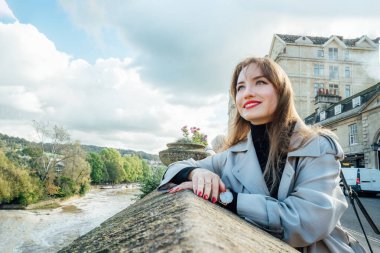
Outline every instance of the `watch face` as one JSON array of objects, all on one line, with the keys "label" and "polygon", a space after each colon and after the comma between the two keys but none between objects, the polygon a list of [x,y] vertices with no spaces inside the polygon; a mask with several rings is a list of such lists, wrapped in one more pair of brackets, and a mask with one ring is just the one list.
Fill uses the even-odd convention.
[{"label": "watch face", "polygon": [[221,202],[224,204],[228,204],[232,202],[233,200],[233,194],[229,191],[225,191],[227,192],[222,192],[219,197]]}]

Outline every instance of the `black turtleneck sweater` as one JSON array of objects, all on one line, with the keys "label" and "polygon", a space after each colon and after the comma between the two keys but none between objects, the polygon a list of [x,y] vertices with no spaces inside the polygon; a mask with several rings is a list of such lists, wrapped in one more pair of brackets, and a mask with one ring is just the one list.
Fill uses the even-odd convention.
[{"label": "black turtleneck sweater", "polygon": [[[256,125],[251,124],[251,136],[256,152],[260,167],[263,173],[264,173],[265,168],[268,160],[270,147],[268,129],[271,123],[266,123],[268,124]],[[270,192],[270,194],[273,198],[277,198],[279,185],[279,181],[275,185],[271,191],[273,180],[273,176],[264,177],[265,182]],[[281,178],[283,170],[285,165],[286,159],[287,154],[285,154],[279,159],[281,159],[280,163],[279,178]]]}]

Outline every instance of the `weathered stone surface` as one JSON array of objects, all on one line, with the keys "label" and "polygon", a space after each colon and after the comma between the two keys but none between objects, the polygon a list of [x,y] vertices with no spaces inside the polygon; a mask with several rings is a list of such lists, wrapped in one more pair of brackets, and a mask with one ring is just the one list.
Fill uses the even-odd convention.
[{"label": "weathered stone surface", "polygon": [[58,252],[245,252],[297,252],[294,248],[251,225],[226,209],[199,198],[189,191],[185,191],[174,194],[170,194],[154,192],[137,202],[103,223],[98,227],[76,240],[70,245]]},{"label": "weathered stone surface", "polygon": [[208,155],[208,153],[204,151],[205,146],[201,145],[202,144],[190,143],[186,143],[178,141],[179,142],[167,143],[168,149],[159,152],[159,156],[162,163],[168,166],[173,162],[186,160],[192,158],[195,160],[200,160],[206,158]]}]

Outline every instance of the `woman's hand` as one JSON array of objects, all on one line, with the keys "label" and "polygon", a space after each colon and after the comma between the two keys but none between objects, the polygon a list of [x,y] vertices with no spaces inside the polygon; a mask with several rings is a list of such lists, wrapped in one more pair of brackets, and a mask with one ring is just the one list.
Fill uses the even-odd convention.
[{"label": "woman's hand", "polygon": [[205,169],[197,168],[192,171],[189,175],[189,181],[184,182],[176,186],[169,190],[170,194],[171,193],[187,189],[192,189],[195,194],[207,200],[211,198],[213,204],[218,200],[219,192],[225,192],[226,188],[224,184],[218,175],[210,171]]}]

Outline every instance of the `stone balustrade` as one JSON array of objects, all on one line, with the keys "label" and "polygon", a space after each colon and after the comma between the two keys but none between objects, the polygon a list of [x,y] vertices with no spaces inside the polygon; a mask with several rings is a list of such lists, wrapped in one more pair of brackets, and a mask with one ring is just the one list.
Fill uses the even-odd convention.
[{"label": "stone balustrade", "polygon": [[77,239],[70,245],[58,252],[190,252],[272,252],[297,252],[296,250],[280,240],[253,226],[236,215],[217,205],[196,196],[191,191],[184,191],[173,194],[154,192],[150,194],[104,222],[98,227]]}]

